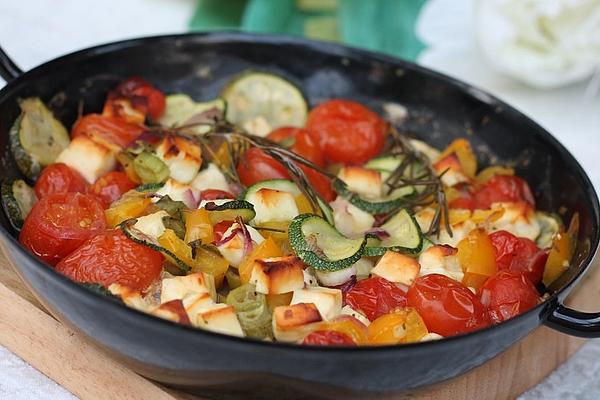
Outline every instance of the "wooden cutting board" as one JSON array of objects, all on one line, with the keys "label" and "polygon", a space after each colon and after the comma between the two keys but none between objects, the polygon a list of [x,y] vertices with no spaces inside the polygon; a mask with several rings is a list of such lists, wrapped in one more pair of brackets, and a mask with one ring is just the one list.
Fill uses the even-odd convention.
[{"label": "wooden cutting board", "polygon": [[[136,400],[158,399],[177,400],[201,398],[165,388],[138,375],[124,366],[111,359],[81,335],[70,331],[47,313],[15,274],[4,256],[0,254],[0,344],[6,347],[46,375],[82,399]],[[464,375],[443,383],[407,394],[397,398],[426,399],[465,399],[476,398],[480,400],[516,397],[542,380],[572,355],[585,342],[581,339],[560,334],[542,326],[501,355]],[[567,304],[583,311],[598,311],[600,307],[600,269],[595,265],[568,300]]]}]

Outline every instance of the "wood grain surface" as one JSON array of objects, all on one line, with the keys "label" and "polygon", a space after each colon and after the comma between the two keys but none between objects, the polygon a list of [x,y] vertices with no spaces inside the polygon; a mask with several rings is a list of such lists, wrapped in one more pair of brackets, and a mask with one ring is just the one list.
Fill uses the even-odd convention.
[{"label": "wood grain surface", "polygon": [[[48,314],[43,309],[13,271],[3,254],[0,258],[0,343],[39,370],[82,399],[124,399],[141,400],[156,399],[177,400],[201,398],[165,388],[142,377],[107,356],[83,336],[72,332]],[[481,400],[514,398],[539,382],[565,361],[583,344],[584,340],[560,334],[545,327],[541,327],[505,352],[487,363],[455,379],[397,397],[416,399],[476,399]],[[582,310],[600,310],[600,269],[594,267],[567,301],[569,305]]]}]

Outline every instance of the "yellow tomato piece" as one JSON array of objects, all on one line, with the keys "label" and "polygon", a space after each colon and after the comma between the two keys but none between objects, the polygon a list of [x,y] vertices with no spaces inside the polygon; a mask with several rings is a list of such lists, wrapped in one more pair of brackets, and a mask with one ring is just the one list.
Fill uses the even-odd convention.
[{"label": "yellow tomato piece", "polygon": [[270,237],[267,237],[262,243],[255,247],[253,251],[242,261],[238,268],[239,273],[242,284],[248,283],[249,282],[255,260],[260,259],[284,256],[281,250],[274,240]]},{"label": "yellow tomato piece", "polygon": [[[191,247],[178,237],[174,231],[170,229],[166,229],[164,233],[158,238],[159,245],[172,253],[182,261],[189,265],[190,267],[194,265],[194,261],[192,257]],[[170,256],[164,255],[168,258]],[[173,259],[171,262],[175,262]]]},{"label": "yellow tomato piece", "polygon": [[111,207],[105,210],[105,215],[108,226],[114,228],[125,220],[138,217],[142,215],[151,203],[151,198],[137,198],[134,199],[118,203]]},{"label": "yellow tomato piece", "polygon": [[397,310],[391,313],[380,316],[371,323],[368,328],[368,339],[370,344],[375,345],[394,345],[394,344],[415,342],[419,340],[428,333],[427,327],[418,312],[413,307],[405,307]]},{"label": "yellow tomato piece", "polygon": [[214,238],[213,233],[213,228],[210,221],[209,212],[205,209],[197,209],[185,213],[185,223],[186,225],[185,242],[189,243],[196,240],[201,240],[204,244],[212,243]]},{"label": "yellow tomato piece", "polygon": [[214,251],[204,247],[197,247],[192,269],[193,272],[201,272],[212,275],[214,277],[216,289],[219,289],[224,281],[225,275],[229,267],[228,261],[220,255],[216,249]]},{"label": "yellow tomato piece", "polygon": [[441,154],[437,160],[441,160],[454,152],[458,158],[458,159],[465,174],[469,177],[474,177],[477,170],[477,160],[469,142],[465,139],[460,138],[453,141]]},{"label": "yellow tomato piece", "polygon": [[497,175],[514,175],[515,172],[513,168],[501,166],[490,166],[485,168],[478,173],[476,177],[477,182],[481,184],[485,183],[492,178]]},{"label": "yellow tomato piece", "polygon": [[311,205],[309,201],[304,194],[300,194],[296,196],[295,197],[295,201],[298,208],[300,214],[307,213],[312,213],[313,211]]},{"label": "yellow tomato piece", "polygon": [[543,283],[547,286],[553,282],[563,273],[568,269],[570,261],[573,255],[575,244],[579,229],[579,215],[576,213],[571,220],[568,230],[559,232],[554,239],[545,267],[543,277]]},{"label": "yellow tomato piece", "polygon": [[274,308],[280,306],[289,306],[294,292],[287,292],[289,293],[275,294],[267,294],[266,297],[267,304],[270,311],[273,312]]},{"label": "yellow tomato piece", "polygon": [[465,278],[463,278],[463,283],[468,286],[478,289],[484,282],[486,278],[494,275],[497,271],[497,267],[495,257],[495,249],[487,233],[482,229],[475,229],[457,244],[457,255],[460,264],[465,274]]},{"label": "yellow tomato piece", "polygon": [[321,327],[319,329],[339,332],[348,335],[358,345],[364,345],[369,343],[368,331],[366,326],[355,318],[350,316],[338,316],[335,320],[326,323]]}]

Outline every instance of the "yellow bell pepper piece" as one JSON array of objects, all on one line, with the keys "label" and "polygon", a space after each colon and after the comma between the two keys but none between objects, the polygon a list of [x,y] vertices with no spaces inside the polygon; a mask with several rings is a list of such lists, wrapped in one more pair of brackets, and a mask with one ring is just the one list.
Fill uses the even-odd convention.
[{"label": "yellow bell pepper piece", "polygon": [[465,174],[469,177],[474,177],[477,170],[477,160],[469,142],[465,139],[456,139],[444,150],[438,158],[438,160],[441,160],[455,152],[458,159]]},{"label": "yellow bell pepper piece", "polygon": [[368,335],[369,343],[373,345],[389,345],[414,342],[418,341],[428,333],[427,327],[418,312],[413,307],[406,307],[381,316],[374,320],[368,327]]},{"label": "yellow bell pepper piece", "polygon": [[543,283],[547,286],[553,282],[568,269],[570,261],[574,253],[576,240],[579,230],[579,215],[576,213],[571,220],[568,230],[559,232],[554,239],[553,244],[548,256],[543,275]]},{"label": "yellow bell pepper piece", "polygon": [[204,209],[197,209],[185,213],[185,222],[186,226],[185,241],[187,244],[196,240],[201,240],[205,244],[212,243],[214,239],[213,228],[210,221],[209,212]]},{"label": "yellow bell pepper piece", "polygon": [[309,201],[304,194],[300,194],[296,196],[295,197],[295,201],[298,208],[298,210],[300,214],[307,213],[312,213],[313,211],[311,205]]},{"label": "yellow bell pepper piece", "polygon": [[497,271],[497,267],[495,257],[495,249],[487,233],[482,229],[475,229],[468,234],[465,238],[458,243],[457,257],[464,272],[462,283],[470,287],[478,289],[484,284],[488,277],[494,275]]},{"label": "yellow bell pepper piece", "polygon": [[260,259],[284,256],[281,250],[274,240],[270,237],[269,237],[256,247],[254,249],[242,262],[239,266],[238,270],[242,284],[248,283],[250,279],[255,260]]},{"label": "yellow bell pepper piece", "polygon": [[114,228],[127,219],[135,218],[141,216],[151,203],[151,198],[136,198],[134,199],[118,203],[105,210],[105,215],[108,227]]},{"label": "yellow bell pepper piece", "polygon": [[501,166],[490,166],[485,168],[478,173],[476,177],[477,182],[481,184],[485,183],[492,178],[497,175],[514,175],[515,172],[513,168]]},{"label": "yellow bell pepper piece", "polygon": [[[194,261],[192,257],[191,247],[178,237],[174,231],[170,229],[166,229],[165,231],[158,239],[159,244],[164,248],[172,253],[176,256],[182,261],[186,263],[190,267],[194,265]],[[175,262],[174,260],[170,260],[171,262]],[[168,258],[168,255],[164,255]]]},{"label": "yellow bell pepper piece", "polygon": [[192,269],[193,273],[199,271],[213,276],[215,281],[215,285],[218,290],[221,287],[226,273],[229,267],[229,264],[218,252],[202,247],[197,248]]}]

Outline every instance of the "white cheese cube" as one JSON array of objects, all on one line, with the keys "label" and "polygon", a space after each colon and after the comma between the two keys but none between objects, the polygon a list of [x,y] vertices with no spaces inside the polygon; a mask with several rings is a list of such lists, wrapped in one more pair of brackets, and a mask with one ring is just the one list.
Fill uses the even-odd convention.
[{"label": "white cheese cube", "polygon": [[253,205],[256,215],[252,222],[257,226],[265,222],[278,221],[290,221],[298,215],[299,211],[293,194],[288,192],[264,188],[250,194],[245,199]]},{"label": "white cheese cube", "polygon": [[345,166],[338,172],[338,178],[345,182],[349,190],[371,199],[380,199],[383,195],[383,183],[380,171],[378,171],[357,166]]},{"label": "white cheese cube", "polygon": [[88,183],[93,183],[100,177],[114,169],[116,165],[116,160],[112,151],[108,148],[100,144],[95,142],[86,136],[81,135],[72,139],[68,147],[61,152],[57,158],[56,162],[65,164],[76,170],[85,178]]},{"label": "white cheese cube", "polygon": [[361,236],[373,226],[375,219],[372,215],[360,209],[352,204],[346,199],[340,196],[338,196],[334,202],[330,203],[333,211],[334,223],[337,230],[344,235],[351,238]]},{"label": "white cheese cube", "polygon": [[224,173],[213,163],[209,163],[207,167],[199,172],[195,178],[191,181],[191,186],[200,191],[211,189],[221,190],[225,191],[229,191],[229,186],[225,177]]},{"label": "white cheese cube", "polygon": [[195,273],[185,276],[178,276],[171,278],[166,278],[162,280],[161,297],[161,303],[165,303],[169,301],[177,299],[182,300],[190,294],[207,294],[211,295],[211,284],[204,273],[198,272],[200,273]]},{"label": "white cheese cube", "polygon": [[371,272],[373,274],[381,277],[391,282],[405,284],[403,285],[411,286],[419,275],[420,267],[419,263],[414,258],[392,251],[387,251],[379,260]]},{"label": "white cheese cube", "polygon": [[291,302],[290,304],[311,303],[315,305],[319,311],[323,320],[328,321],[340,315],[342,308],[342,294],[341,290],[337,289],[321,287],[308,287],[303,289],[294,290]]},{"label": "white cheese cube", "polygon": [[188,139],[178,136],[169,136],[164,138],[156,147],[156,155],[169,167],[170,173],[170,177],[182,183],[190,183],[197,175],[201,165],[201,151],[199,146]]},{"label": "white cheese cube", "polygon": [[276,340],[287,342],[300,342],[311,332],[318,329],[322,324],[322,318],[320,312],[314,304],[310,303],[300,303],[292,305],[276,307],[273,312],[273,332]]},{"label": "white cheese cube", "polygon": [[434,273],[443,275],[460,282],[462,281],[464,274],[456,255],[457,250],[449,246],[441,245],[435,245],[422,252],[419,258],[420,269],[419,276],[423,276]]},{"label": "white cheese cube", "polygon": [[[222,256],[228,261],[230,265],[237,268],[241,263],[246,255],[245,252],[245,240],[244,235],[240,232],[238,232],[229,240],[224,243],[218,245],[217,247]],[[246,228],[250,234],[252,242],[252,246],[256,246],[264,241],[264,237],[255,229],[246,224]],[[231,236],[234,231],[240,228],[238,224],[234,222],[223,235],[223,238],[227,238]]]},{"label": "white cheese cube", "polygon": [[288,256],[284,257],[276,257],[256,260],[253,265],[249,283],[256,285],[256,291],[260,293],[269,294],[279,294],[291,292],[297,289],[304,287],[304,275],[303,273],[304,265],[300,259],[294,256]]},{"label": "white cheese cube", "polygon": [[201,328],[215,332],[242,337],[244,336],[244,334],[236,314],[233,307],[223,304],[217,304],[205,311],[198,313],[197,318],[197,325]]},{"label": "white cheese cube", "polygon": [[503,209],[504,213],[499,219],[492,223],[490,231],[493,232],[500,230],[505,230],[516,236],[530,239],[535,241],[539,235],[541,230],[533,208],[524,203],[515,203],[504,202],[500,203],[492,203],[492,209]]},{"label": "white cheese cube", "polygon": [[166,229],[163,222],[163,218],[170,216],[167,212],[163,210],[144,216],[138,217],[136,222],[132,228],[139,231],[155,241],[157,241],[159,237],[163,235]]},{"label": "white cheese cube", "polygon": [[[184,184],[176,180],[170,178],[165,183],[156,193],[157,195],[162,196],[168,195],[173,201],[182,201],[189,209],[195,209],[198,204],[200,194],[198,190],[186,184]],[[152,201],[156,202],[161,198],[157,197]]]}]

